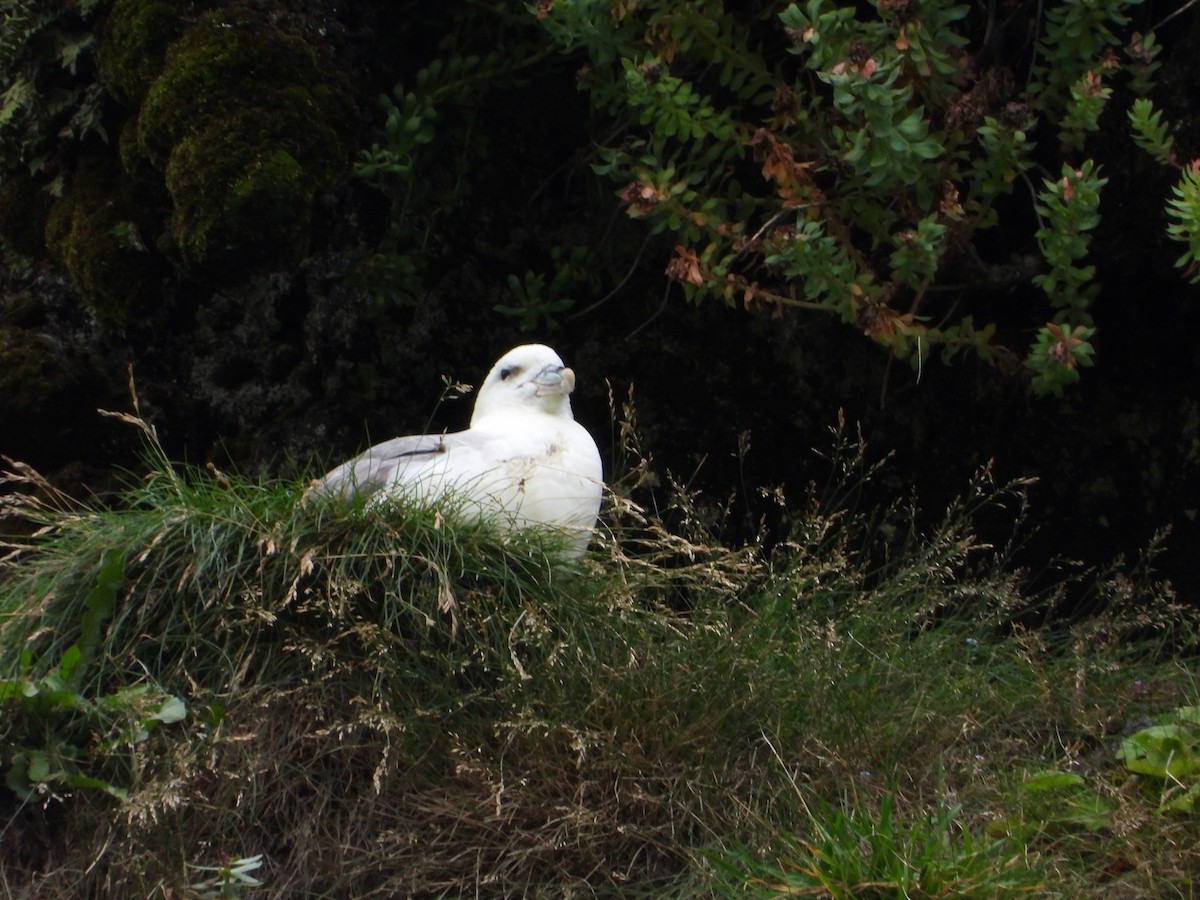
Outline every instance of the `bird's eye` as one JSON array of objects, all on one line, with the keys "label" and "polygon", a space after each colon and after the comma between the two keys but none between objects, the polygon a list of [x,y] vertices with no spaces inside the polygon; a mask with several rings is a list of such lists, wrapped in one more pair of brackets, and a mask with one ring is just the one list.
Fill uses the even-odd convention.
[{"label": "bird's eye", "polygon": [[506,367],[500,371],[499,376],[501,380],[506,380],[519,371],[518,367]]}]

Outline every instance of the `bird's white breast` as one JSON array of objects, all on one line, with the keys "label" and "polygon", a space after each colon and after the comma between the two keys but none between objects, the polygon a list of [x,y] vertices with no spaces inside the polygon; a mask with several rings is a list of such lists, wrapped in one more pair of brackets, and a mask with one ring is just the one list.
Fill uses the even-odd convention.
[{"label": "bird's white breast", "polygon": [[449,495],[463,511],[506,528],[543,525],[567,531],[573,550],[583,553],[598,513],[602,492],[602,465],[595,443],[585,429],[571,418],[539,413],[508,412],[488,417],[470,428],[470,441],[448,442],[446,452],[415,458],[398,469],[388,494],[395,500],[428,500]]}]

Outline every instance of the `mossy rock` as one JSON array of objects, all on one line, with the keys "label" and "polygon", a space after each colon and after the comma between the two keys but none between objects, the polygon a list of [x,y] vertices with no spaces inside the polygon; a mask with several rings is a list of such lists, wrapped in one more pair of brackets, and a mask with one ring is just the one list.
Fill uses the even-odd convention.
[{"label": "mossy rock", "polygon": [[341,138],[353,128],[355,103],[344,79],[328,59],[302,39],[263,22],[235,20],[231,8],[206,14],[169,48],[162,74],[149,90],[136,122],[140,155],[163,172],[173,208],[169,225],[186,264],[198,268],[227,267],[231,261],[246,261],[267,269],[293,265],[307,252],[311,206],[315,196],[348,169],[350,149]]},{"label": "mossy rock", "polygon": [[124,123],[120,130],[117,141],[118,158],[124,171],[144,202],[166,208],[168,200],[162,174],[148,159],[138,137],[138,125],[136,116]]},{"label": "mossy rock", "polygon": [[185,261],[234,264],[249,259],[273,259],[277,264],[295,265],[307,252],[313,189],[312,177],[289,151],[276,142],[254,143],[255,123],[250,111],[241,111],[234,119],[215,122],[209,129],[184,139],[174,150],[167,167],[166,184],[174,203],[170,226]]},{"label": "mossy rock", "polygon": [[163,266],[144,244],[143,232],[149,230],[144,208],[134,200],[129,184],[116,162],[105,157],[84,157],[77,166],[68,191],[50,208],[45,227],[46,247],[66,268],[77,290],[91,309],[105,320],[123,322],[149,311],[162,292]]},{"label": "mossy rock", "polygon": [[121,102],[133,106],[139,104],[162,69],[167,48],[183,29],[179,6],[165,0],[115,0],[106,18],[97,52],[97,62],[108,89]]}]

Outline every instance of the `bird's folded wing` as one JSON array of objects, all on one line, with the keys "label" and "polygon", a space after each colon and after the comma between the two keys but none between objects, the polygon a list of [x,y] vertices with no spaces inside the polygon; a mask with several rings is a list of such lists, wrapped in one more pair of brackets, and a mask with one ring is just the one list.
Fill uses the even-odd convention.
[{"label": "bird's folded wing", "polygon": [[454,435],[413,435],[398,437],[375,445],[359,456],[333,469],[314,484],[309,491],[348,499],[357,495],[366,496],[391,486],[400,471],[421,467],[423,463],[435,460],[448,449],[448,440]]}]

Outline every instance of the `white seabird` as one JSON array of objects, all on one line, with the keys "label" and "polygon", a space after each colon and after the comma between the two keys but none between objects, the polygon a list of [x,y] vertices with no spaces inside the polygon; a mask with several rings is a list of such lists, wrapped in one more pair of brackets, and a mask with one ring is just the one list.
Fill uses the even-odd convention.
[{"label": "white seabird", "polygon": [[309,491],[349,499],[359,495],[402,503],[428,503],[449,495],[466,515],[491,522],[504,530],[543,525],[566,533],[571,558],[584,553],[598,516],[603,486],[600,454],[591,435],[573,417],[569,397],[575,386],[575,374],[550,347],[532,343],[511,349],[495,363],[478,392],[469,429],[454,433],[395,437],[336,467],[313,485]]}]

